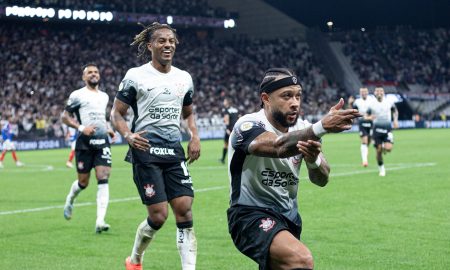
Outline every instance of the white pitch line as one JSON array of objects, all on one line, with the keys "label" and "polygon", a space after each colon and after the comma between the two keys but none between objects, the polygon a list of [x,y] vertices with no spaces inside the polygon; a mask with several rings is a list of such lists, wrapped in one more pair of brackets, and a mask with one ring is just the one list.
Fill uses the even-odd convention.
[{"label": "white pitch line", "polygon": [[[18,210],[6,211],[0,212],[0,216],[3,215],[9,215],[23,213],[35,212],[39,212],[54,209],[60,209],[64,208],[64,205],[59,205],[57,206],[51,206],[38,208],[26,209]],[[112,199],[108,202],[111,203],[125,202],[128,201],[137,200],[141,197],[133,197],[114,199]],[[227,186],[215,186],[217,187],[213,187],[200,189],[195,190],[196,193],[201,192],[205,192],[215,190],[223,189],[229,187]],[[86,202],[84,203],[78,203],[74,204],[75,207],[90,206],[98,204],[95,202]]]},{"label": "white pitch line", "polygon": [[[59,209],[64,207],[64,205],[60,205],[56,206],[52,206],[37,208],[17,210],[7,211],[0,212],[0,216],[3,215],[8,215],[22,213],[37,212],[49,210],[54,209]],[[416,164],[403,165],[405,166],[391,167],[387,168],[386,171],[393,171],[419,167],[428,167],[435,166],[437,163],[414,163]],[[372,173],[378,172],[378,169],[369,169],[363,170],[340,173],[331,174],[330,177],[340,177],[354,175]],[[140,199],[137,197],[129,197],[127,198],[113,199],[108,202],[112,203],[123,202]],[[223,189],[228,187],[226,186],[217,186],[215,187],[205,188],[196,190],[195,192],[205,192],[209,191]],[[96,202],[87,202],[75,204],[76,207],[96,205]]]}]

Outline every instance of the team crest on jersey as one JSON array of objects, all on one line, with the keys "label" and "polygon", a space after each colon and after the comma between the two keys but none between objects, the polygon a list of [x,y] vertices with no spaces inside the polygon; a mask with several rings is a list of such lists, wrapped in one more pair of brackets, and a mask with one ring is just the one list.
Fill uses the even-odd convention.
[{"label": "team crest on jersey", "polygon": [[150,198],[154,196],[156,192],[155,191],[153,188],[155,186],[153,185],[148,184],[144,186],[145,191],[145,195]]},{"label": "team crest on jersey", "polygon": [[301,155],[295,155],[297,156],[293,156],[291,159],[292,164],[293,162],[293,165],[297,165],[299,164],[301,159]]},{"label": "team crest on jersey", "polygon": [[261,225],[260,223],[259,228],[262,228],[263,231],[267,232],[273,228],[276,223],[275,221],[270,218],[266,218],[261,220]]},{"label": "team crest on jersey", "polygon": [[79,170],[83,170],[84,168],[84,162],[80,161],[80,163],[79,161],[77,166]]},{"label": "team crest on jersey", "polygon": [[253,123],[251,122],[245,122],[240,125],[240,130],[242,131],[246,131],[250,130],[253,126]]}]

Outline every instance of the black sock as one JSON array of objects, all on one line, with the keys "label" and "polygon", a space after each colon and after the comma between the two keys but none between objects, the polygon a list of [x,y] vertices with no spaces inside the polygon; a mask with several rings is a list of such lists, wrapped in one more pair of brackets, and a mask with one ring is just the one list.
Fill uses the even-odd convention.
[{"label": "black sock", "polygon": [[378,161],[378,165],[381,166],[384,164],[383,161]]},{"label": "black sock", "polygon": [[223,148],[222,159],[220,160],[224,161],[225,159],[225,158],[227,152],[227,148]]},{"label": "black sock", "polygon": [[147,222],[149,226],[155,230],[159,230],[162,226],[163,225],[158,225],[154,224],[150,218],[148,216],[147,218]]}]

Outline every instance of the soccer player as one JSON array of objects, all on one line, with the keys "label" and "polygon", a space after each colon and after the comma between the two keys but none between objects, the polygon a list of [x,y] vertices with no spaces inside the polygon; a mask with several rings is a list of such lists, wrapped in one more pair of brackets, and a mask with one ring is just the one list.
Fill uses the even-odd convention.
[{"label": "soccer player", "polygon": [[76,141],[78,134],[78,130],[74,128],[70,127],[67,127],[67,132],[66,137],[68,141],[69,141],[71,146],[71,150],[69,154],[68,160],[66,162],[66,166],[69,168],[73,168],[73,166],[72,162],[75,155],[75,149]]},{"label": "soccer player", "polygon": [[223,119],[226,128],[225,130],[224,141],[224,145],[222,153],[222,157],[220,160],[221,163],[224,164],[228,148],[228,141],[233,127],[239,117],[239,112],[236,108],[232,106],[231,101],[230,99],[226,98],[225,98],[223,102],[223,104],[224,108],[222,109]]},{"label": "soccer player", "polygon": [[385,176],[386,174],[383,159],[383,153],[391,152],[393,148],[394,139],[392,131],[392,125],[394,129],[398,128],[398,111],[394,103],[388,101],[385,97],[384,89],[381,87],[376,87],[374,93],[376,100],[371,103],[367,111],[367,115],[365,118],[373,121],[373,135],[374,145],[376,149],[376,157],[379,168],[379,176]]},{"label": "soccer player", "polygon": [[[368,145],[370,145],[370,141],[372,130],[372,120],[362,117],[358,120],[360,139],[361,137],[361,144],[360,148],[362,161],[362,166],[367,167],[368,165]],[[360,89],[360,97],[355,100],[351,98],[349,100],[349,106],[359,110],[360,114],[365,115],[369,106],[370,102],[372,102],[373,98],[367,94],[369,94],[368,88],[364,87]]]},{"label": "soccer player", "polygon": [[238,120],[230,136],[229,163],[229,172],[231,187],[230,207],[227,212],[229,231],[236,247],[244,254],[259,264],[259,269],[313,269],[313,258],[307,246],[299,240],[302,228],[302,223],[297,204],[297,193],[299,181],[299,170],[304,160],[310,180],[315,184],[322,187],[328,183],[330,168],[321,150],[321,137],[327,133],[335,133],[350,129],[354,118],[361,116],[356,109],[341,110],[344,104],[343,98],[318,122],[312,125],[307,121],[298,119],[301,107],[302,88],[297,78],[290,69],[283,68],[274,68],[267,70],[260,86],[260,96],[263,108],[258,112],[245,115]]},{"label": "soccer player", "polygon": [[14,161],[16,164],[16,166],[20,167],[24,165],[18,158],[16,152],[14,143],[12,141],[13,136],[15,135],[12,129],[13,116],[9,115],[6,120],[3,124],[1,131],[2,139],[3,140],[2,147],[2,151],[0,157],[0,168],[4,168],[3,161],[5,156],[8,151],[11,151],[12,156]]},{"label": "soccer player", "polygon": [[[64,217],[68,220],[72,218],[73,206],[74,201],[81,191],[85,189],[89,184],[91,168],[95,168],[95,171],[98,185],[97,196],[97,216],[95,228],[96,233],[101,233],[109,229],[110,225],[105,222],[105,217],[109,201],[109,187],[108,180],[110,175],[111,165],[111,152],[108,134],[114,140],[115,135],[111,128],[109,128],[106,119],[106,110],[109,99],[108,95],[99,89],[100,76],[98,67],[94,64],[88,64],[83,69],[82,79],[85,83],[85,87],[74,91],[70,95],[66,106],[61,118],[63,123],[79,131],[75,146],[76,166],[78,177],[72,184],[66,199],[64,210]],[[75,113],[77,121],[72,117]]]},{"label": "soccer player", "polygon": [[[193,226],[192,207],[194,194],[191,177],[187,168],[184,150],[181,144],[180,119],[181,115],[186,120],[191,136],[187,149],[187,160],[191,163],[198,159],[200,155],[200,141],[196,127],[193,109],[193,96],[194,88],[192,79],[189,73],[172,66],[172,61],[178,42],[176,30],[165,24],[154,23],[135,36],[133,45],[137,45],[140,57],[152,60],[141,66],[128,70],[119,87],[111,113],[112,122],[115,128],[129,143],[128,161],[132,163],[134,181],[142,201],[146,206],[148,217],[138,226],[131,256],[126,259],[125,264],[127,270],[132,270],[142,269],[142,263],[145,250],[167,219],[169,203],[175,216],[177,231],[177,246],[181,259],[182,270],[188,270],[195,269],[196,264],[197,244]],[[125,119],[129,106],[133,109],[135,117],[131,129],[127,126]]]}]

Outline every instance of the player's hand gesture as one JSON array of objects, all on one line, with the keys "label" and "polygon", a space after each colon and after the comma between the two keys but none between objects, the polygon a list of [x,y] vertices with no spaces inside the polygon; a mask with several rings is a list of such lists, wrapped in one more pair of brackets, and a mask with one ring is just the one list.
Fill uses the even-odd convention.
[{"label": "player's hand gesture", "polygon": [[298,141],[297,146],[297,147],[300,153],[302,153],[304,158],[306,162],[310,163],[314,163],[319,155],[321,151],[321,143],[317,141],[309,140],[307,141]]},{"label": "player's hand gesture", "polygon": [[192,163],[200,157],[200,141],[199,137],[192,137],[189,143],[188,144],[188,159],[187,157],[188,164],[190,164]]},{"label": "player's hand gesture", "polygon": [[144,151],[150,150],[149,149],[150,147],[149,140],[141,136],[148,132],[145,130],[126,135],[125,138],[131,147]]},{"label": "player's hand gesture", "polygon": [[84,128],[82,132],[84,135],[88,136],[92,136],[94,135],[96,131],[96,127],[92,125],[91,125],[84,127]]},{"label": "player's hand gesture", "polygon": [[353,122],[352,120],[358,117],[363,116],[355,109],[351,109],[341,110],[344,105],[344,100],[341,98],[337,104],[331,108],[327,115],[324,116],[321,121],[324,129],[328,132],[333,133],[337,133],[351,128]]},{"label": "player's hand gesture", "polygon": [[111,139],[111,143],[115,143],[116,141],[116,136],[114,131],[110,129],[109,128],[108,133]]}]

